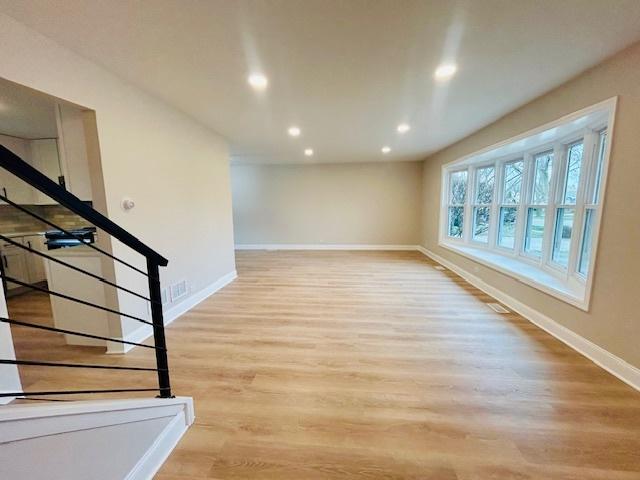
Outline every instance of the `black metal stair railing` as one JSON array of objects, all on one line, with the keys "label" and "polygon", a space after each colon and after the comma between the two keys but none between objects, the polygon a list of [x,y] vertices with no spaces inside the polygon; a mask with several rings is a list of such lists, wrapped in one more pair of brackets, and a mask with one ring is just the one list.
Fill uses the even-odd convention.
[{"label": "black metal stair railing", "polygon": [[[0,240],[60,265],[150,303],[151,321],[40,286],[31,284],[5,274],[4,267],[0,261],[0,272],[4,282],[9,282],[34,290],[150,325],[153,330],[154,345],[150,345],[78,331],[42,325],[22,319],[0,317],[0,322],[11,325],[146,348],[155,350],[156,368],[77,363],[72,363],[17,359],[0,359],[0,364],[6,364],[55,368],[67,368],[156,372],[158,388],[117,388],[94,390],[83,389],[75,390],[1,392],[0,397],[11,397],[28,398],[36,396],[49,396],[158,391],[161,398],[172,398],[162,307],[159,268],[167,266],[168,260],[143,243],[130,233],[63,188],[7,149],[0,145],[0,167],[19,178],[77,215],[143,256],[146,260],[147,271],[119,258],[92,243],[83,243],[87,246],[146,277],[149,290],[148,297],[100,276],[16,241],[0,233]],[[0,194],[1,201],[72,238],[83,239],[25,207],[12,201],[6,194]]]}]

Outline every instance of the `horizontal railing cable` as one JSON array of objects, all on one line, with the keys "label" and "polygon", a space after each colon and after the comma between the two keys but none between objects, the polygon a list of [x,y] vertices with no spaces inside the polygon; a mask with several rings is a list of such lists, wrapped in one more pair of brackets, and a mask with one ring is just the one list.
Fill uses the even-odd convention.
[{"label": "horizontal railing cable", "polygon": [[155,368],[139,367],[116,366],[112,365],[82,364],[53,362],[48,362],[24,360],[0,359],[0,364],[7,364],[29,366],[43,366],[52,367],[75,368],[103,369],[116,370],[147,371],[156,372],[160,370]]},{"label": "horizontal railing cable", "polygon": [[22,249],[30,252],[67,267],[73,270],[84,274],[100,281],[144,300],[151,302],[151,299],[131,290],[121,286],[104,278],[56,258],[45,253],[34,249],[28,246],[15,241],[1,234],[0,235],[0,239]]},{"label": "horizontal railing cable", "polygon": [[91,390],[81,390],[59,391],[48,391],[26,392],[0,392],[0,397],[42,396],[59,395],[95,394],[96,393],[115,393],[138,392],[163,391],[171,389],[167,388],[159,388],[144,388],[122,389]]},{"label": "horizontal railing cable", "polygon": [[31,323],[2,317],[0,317],[0,322],[31,328],[40,329],[60,333],[88,338],[109,341],[124,344],[159,350],[166,350],[166,349],[152,345],[148,345],[140,343],[102,336],[80,332],[63,329],[41,325]]},{"label": "horizontal railing cable", "polygon": [[128,318],[153,326],[153,323],[138,317],[120,312],[116,310],[73,297],[68,295],[35,285],[4,275],[3,278],[8,282],[14,283],[21,286],[62,298],[91,307]]},{"label": "horizontal railing cable", "polygon": [[82,237],[71,232],[55,224],[41,216],[8,199],[5,195],[0,194],[0,199],[10,205],[31,216],[57,230],[58,230],[80,241],[85,245],[134,270],[143,275],[148,276],[148,273],[115,256],[91,243],[86,243]]}]

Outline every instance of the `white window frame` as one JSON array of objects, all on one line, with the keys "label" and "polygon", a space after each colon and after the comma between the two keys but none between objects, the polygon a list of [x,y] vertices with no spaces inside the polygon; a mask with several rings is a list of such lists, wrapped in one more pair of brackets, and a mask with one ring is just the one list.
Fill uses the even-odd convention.
[{"label": "white window frame", "polygon": [[[471,169],[471,184],[473,188],[467,192],[471,193],[473,201],[470,206],[470,216],[469,241],[477,245],[490,245],[493,240],[492,235],[493,229],[491,227],[494,220],[494,207],[496,199],[497,179],[497,174],[494,163],[488,162],[490,163],[478,164]],[[478,171],[490,167],[494,167],[494,182],[491,199],[490,203],[482,204],[477,201],[478,177]],[[474,239],[475,219],[475,208],[489,208],[489,222],[490,222],[487,242],[478,241]]]},{"label": "white window frame", "polygon": [[[549,252],[549,245],[552,240],[553,230],[547,227],[553,219],[553,197],[554,187],[557,181],[557,161],[556,156],[559,151],[551,144],[536,149],[536,150],[525,155],[525,167],[526,177],[523,206],[522,244],[521,253],[526,259],[538,265],[542,265],[548,260],[544,255]],[[540,257],[525,251],[527,219],[529,209],[541,209],[545,208],[545,225],[544,229]],[[553,152],[552,171],[549,181],[547,204],[538,203],[534,203],[533,199],[537,157],[545,154],[549,152]]]},{"label": "white window frame", "polygon": [[[442,187],[439,236],[439,245],[513,277],[531,286],[588,312],[597,257],[601,218],[604,204],[617,98],[614,97],[449,163],[442,166]],[[463,235],[459,238],[448,237],[448,218],[450,174],[467,169],[467,187],[463,212],[464,216]],[[574,216],[570,242],[568,264],[566,268],[552,260],[554,234],[559,208],[574,208]],[[563,205],[564,185],[568,159],[568,147],[579,140],[584,144],[576,204]],[[546,205],[533,204],[532,192],[535,170],[535,156],[550,150],[554,151],[548,201]],[[545,218],[541,257],[524,252],[528,208],[545,208]],[[524,163],[519,203],[506,205],[504,201],[504,172],[508,164],[520,160]],[[498,233],[501,207],[517,207],[514,249],[498,246]],[[491,204],[478,204],[476,200],[477,170],[494,165],[494,190]],[[490,224],[487,244],[473,240],[474,209],[479,206],[490,207]],[[587,211],[591,212],[591,243],[587,275],[579,272],[584,239]],[[600,144],[600,133],[606,129],[606,138],[601,170],[598,203],[592,203]],[[565,134],[561,137],[555,136],[546,143],[538,141],[534,147],[515,151],[515,145],[527,145],[527,140],[543,138],[545,134],[559,129]],[[509,154],[497,155],[492,159],[492,152],[511,150]]]},{"label": "white window frame", "polygon": [[[505,173],[507,165],[519,162],[524,162],[524,155],[519,155],[514,158],[507,160],[495,162],[499,172],[498,178],[501,184],[497,185],[499,200],[496,206],[495,247],[504,254],[515,255],[520,251],[519,246],[522,242],[522,232],[520,232],[521,216],[521,211],[523,202],[524,184],[525,179],[523,167],[523,175],[521,182],[520,198],[518,203],[511,204],[505,203],[504,182]],[[517,212],[514,239],[514,248],[505,247],[499,243],[500,237],[500,230],[501,226],[500,215],[502,208],[516,208]]]},{"label": "white window frame", "polygon": [[[449,242],[461,242],[465,241],[468,230],[468,208],[467,208],[469,197],[469,171],[467,170],[467,185],[465,193],[465,201],[461,204],[453,203],[453,197],[451,189],[451,179],[453,174],[466,170],[466,169],[463,168],[459,169],[454,169],[449,172],[446,182],[446,189],[445,196],[446,200],[445,211],[445,218],[444,220],[446,224],[444,234]],[[454,237],[449,235],[449,208],[454,208],[463,207],[463,228],[461,237]]]}]

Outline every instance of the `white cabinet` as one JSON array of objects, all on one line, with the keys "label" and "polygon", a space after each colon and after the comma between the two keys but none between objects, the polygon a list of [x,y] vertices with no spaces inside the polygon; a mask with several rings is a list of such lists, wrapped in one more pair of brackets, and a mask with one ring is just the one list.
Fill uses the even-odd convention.
[{"label": "white cabinet", "polygon": [[[53,318],[55,327],[64,329],[80,331],[99,336],[109,336],[109,313],[56,296],[50,296]],[[72,297],[79,298],[98,305],[107,305],[104,287],[100,282],[90,279],[85,275],[53,261],[46,260],[47,280],[50,289]],[[102,260],[99,254],[84,246],[59,249],[50,251],[50,255],[74,266],[98,276],[102,277]],[[106,346],[106,341],[70,335],[65,335],[66,342],[73,345]]]},{"label": "white cabinet", "polygon": [[[25,251],[29,282],[32,284],[42,282],[46,280],[46,276],[44,260],[41,256],[31,252]],[[31,235],[23,237],[23,244],[37,251],[46,252],[47,248],[45,243],[45,239],[43,235]]]},{"label": "white cabinet", "polygon": [[[28,284],[33,284],[42,282],[46,280],[46,276],[44,259],[40,256],[7,242],[2,242],[0,245],[0,259],[4,269],[5,275],[16,279]],[[15,242],[29,247],[38,251],[47,251],[44,235],[29,235],[22,237],[14,237],[10,239]],[[7,282],[7,289],[11,290],[19,287],[20,285],[11,282]]]},{"label": "white cabinet", "polygon": [[2,195],[14,202],[21,205],[32,204],[33,202],[33,190],[31,186],[7,171],[3,169],[0,169],[0,190],[2,191]]},{"label": "white cabinet", "polygon": [[87,148],[87,140],[84,122],[85,111],[65,104],[60,104],[58,111],[58,133],[59,139],[60,161],[65,178],[67,190],[84,201],[92,201],[92,193],[91,176]]},{"label": "white cabinet", "polygon": [[[59,184],[61,175],[65,177],[65,188],[83,201],[92,201],[91,172],[87,150],[87,141],[84,123],[85,112],[80,109],[65,105],[61,105],[56,109],[58,138],[32,139],[23,139],[0,134],[0,143],[53,181]],[[51,199],[15,176],[0,168],[0,192],[12,201],[21,204],[51,205],[56,203]]]},{"label": "white cabinet", "polygon": [[[0,256],[3,266],[5,276],[13,278],[26,283],[29,283],[29,274],[24,251],[18,247],[8,244],[3,244]],[[8,281],[6,281],[7,289],[10,290],[21,287],[21,285]]]},{"label": "white cabinet", "polygon": [[[31,160],[32,166],[58,184],[61,171],[58,147],[58,143],[56,139],[37,139],[30,141],[31,153]],[[37,190],[33,189],[34,200],[32,203],[39,205],[55,204],[56,202],[44,194]]]},{"label": "white cabinet", "polygon": [[[33,204],[33,189],[25,182],[5,170],[0,168],[0,192],[10,200],[19,204]],[[26,140],[8,136],[0,135],[0,144],[2,145],[21,158],[27,161],[30,161],[30,142]]]}]

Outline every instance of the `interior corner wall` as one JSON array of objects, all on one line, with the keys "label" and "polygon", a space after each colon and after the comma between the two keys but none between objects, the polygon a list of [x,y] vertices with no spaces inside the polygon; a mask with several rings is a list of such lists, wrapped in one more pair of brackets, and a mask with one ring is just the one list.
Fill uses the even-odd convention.
[{"label": "interior corner wall", "polygon": [[378,162],[373,163],[281,165],[233,165],[231,169],[236,244],[302,244],[306,245],[327,244],[407,245],[418,245],[420,238],[421,226],[422,162]]},{"label": "interior corner wall", "polygon": [[[191,295],[205,289],[235,270],[228,148],[224,139],[191,118],[91,62],[4,14],[0,14],[0,76],[90,109],[95,109],[107,216],[169,259],[169,267],[162,270],[163,287],[186,279]],[[116,280],[123,285],[146,292],[147,288],[144,277],[116,268]],[[113,254],[144,267],[144,259],[119,243],[114,241]],[[124,197],[132,198],[137,206],[126,213],[120,206]],[[120,309],[126,311],[122,296]]]},{"label": "interior corner wall", "polygon": [[[640,196],[637,191],[640,171],[640,44],[636,44],[558,88],[544,95],[470,136],[425,160],[423,189],[424,193],[422,246],[478,277],[483,281],[530,307],[636,367],[640,367],[640,349],[637,342],[640,337],[640,297],[637,285],[640,275]],[[441,169],[442,165],[613,96],[619,96],[612,141],[608,180],[601,225],[590,310],[585,312],[483,265],[438,246],[439,209],[441,190]]]}]

